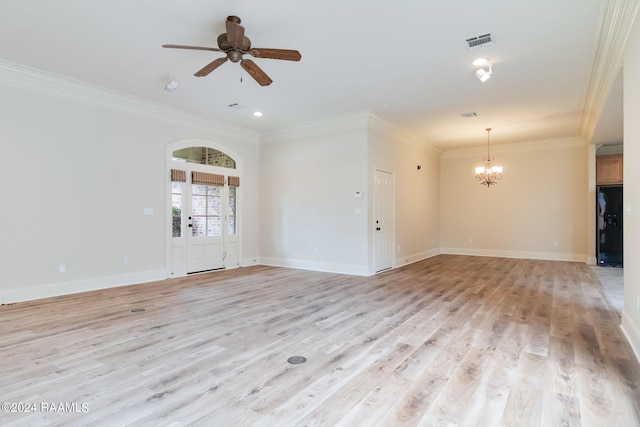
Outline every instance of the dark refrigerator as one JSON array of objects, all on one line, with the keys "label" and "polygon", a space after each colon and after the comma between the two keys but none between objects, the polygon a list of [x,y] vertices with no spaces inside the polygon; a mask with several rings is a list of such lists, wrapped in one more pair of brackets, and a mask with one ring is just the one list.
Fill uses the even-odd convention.
[{"label": "dark refrigerator", "polygon": [[597,252],[598,264],[602,266],[623,267],[623,225],[622,221],[623,215],[623,189],[622,185],[616,185],[612,186],[597,186],[597,205],[596,209],[597,219]]}]

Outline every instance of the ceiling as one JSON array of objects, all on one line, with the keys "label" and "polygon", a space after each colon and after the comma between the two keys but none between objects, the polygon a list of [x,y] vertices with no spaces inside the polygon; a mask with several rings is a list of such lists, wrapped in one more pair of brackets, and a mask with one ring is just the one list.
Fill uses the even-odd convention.
[{"label": "ceiling", "polygon": [[[436,2],[423,0],[351,2],[340,0],[309,2],[294,0],[189,0],[181,2],[163,0],[111,1],[77,0],[4,0],[1,21],[0,59],[52,73],[266,133],[298,124],[370,110],[442,151],[486,144],[486,127],[492,127],[491,144],[532,141],[578,136],[595,52],[597,26],[602,0],[495,0],[488,2],[457,0]],[[236,64],[228,62],[205,78],[192,75],[222,53],[161,48],[167,43],[216,47],[216,37],[225,31],[224,21],[229,14],[239,16],[254,47],[297,49],[303,54],[301,62],[253,59],[275,82],[262,88]],[[593,143],[619,143],[622,139],[622,85],[618,78],[594,136]],[[482,84],[474,75],[473,59],[487,56],[493,63],[493,78]],[[470,50],[466,46],[465,39],[491,32],[494,43]],[[180,85],[172,94],[163,90],[170,72]],[[265,113],[260,119],[251,115],[256,109]],[[474,112],[476,117],[465,118],[462,114]]]}]

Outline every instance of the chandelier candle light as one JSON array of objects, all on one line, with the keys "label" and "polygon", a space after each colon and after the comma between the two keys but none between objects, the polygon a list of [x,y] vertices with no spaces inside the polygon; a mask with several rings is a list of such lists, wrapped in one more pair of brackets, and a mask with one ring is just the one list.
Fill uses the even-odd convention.
[{"label": "chandelier candle light", "polygon": [[489,134],[492,128],[486,128],[487,134],[487,157],[482,159],[485,161],[485,165],[483,166],[476,167],[475,172],[475,178],[483,185],[489,187],[498,183],[496,182],[502,179],[502,173],[503,169],[501,166],[491,165],[493,158],[490,157],[489,146]]}]

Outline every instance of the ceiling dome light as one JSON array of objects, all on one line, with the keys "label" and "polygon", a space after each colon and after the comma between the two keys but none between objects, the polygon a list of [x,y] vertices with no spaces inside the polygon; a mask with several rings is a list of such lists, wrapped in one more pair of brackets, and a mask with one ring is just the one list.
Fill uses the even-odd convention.
[{"label": "ceiling dome light", "polygon": [[172,78],[171,74],[169,74],[169,79],[168,83],[165,86],[165,91],[169,92],[173,92],[176,88],[177,90],[178,85],[177,81]]},{"label": "ceiling dome light", "polygon": [[263,113],[259,111],[256,111],[252,114],[256,117],[262,117],[263,115]]}]

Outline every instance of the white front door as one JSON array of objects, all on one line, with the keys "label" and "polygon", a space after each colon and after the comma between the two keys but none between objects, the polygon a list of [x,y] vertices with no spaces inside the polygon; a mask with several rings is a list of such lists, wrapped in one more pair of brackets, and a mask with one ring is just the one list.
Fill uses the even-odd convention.
[{"label": "white front door", "polygon": [[[186,274],[239,266],[238,228],[237,224],[238,188],[226,185],[227,175],[215,174],[221,170],[204,165],[185,163],[176,168],[185,171],[185,182],[172,182],[172,223],[173,243],[172,254],[173,274],[178,276]],[[194,172],[203,173],[205,177],[217,176],[221,181],[213,183],[194,179]]]},{"label": "white front door", "polygon": [[377,272],[392,268],[393,260],[393,227],[394,185],[393,174],[385,171],[375,170],[375,194],[374,202],[375,228],[374,235],[375,271]]},{"label": "white front door", "polygon": [[[193,175],[189,173],[187,178],[186,211],[186,228],[187,273],[191,273],[224,268],[224,250],[222,229],[224,216],[223,209],[224,180],[221,185],[202,183],[190,181]],[[202,172],[207,173],[207,166],[194,165],[190,168],[192,172],[198,169]]]}]

